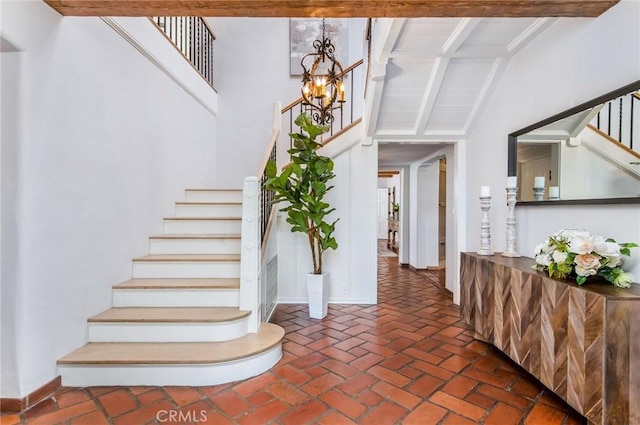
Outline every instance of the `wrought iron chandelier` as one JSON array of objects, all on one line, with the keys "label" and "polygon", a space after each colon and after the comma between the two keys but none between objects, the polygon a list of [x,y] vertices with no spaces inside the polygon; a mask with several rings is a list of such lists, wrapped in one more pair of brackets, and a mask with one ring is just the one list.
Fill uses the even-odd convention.
[{"label": "wrought iron chandelier", "polygon": [[301,90],[304,104],[314,120],[320,125],[331,124],[334,120],[334,109],[341,109],[344,102],[345,90],[342,78],[343,70],[342,65],[335,59],[335,47],[325,33],[325,18],[322,22],[322,39],[313,41],[313,47],[316,51],[305,55],[300,62],[303,72],[302,81],[303,85]]}]

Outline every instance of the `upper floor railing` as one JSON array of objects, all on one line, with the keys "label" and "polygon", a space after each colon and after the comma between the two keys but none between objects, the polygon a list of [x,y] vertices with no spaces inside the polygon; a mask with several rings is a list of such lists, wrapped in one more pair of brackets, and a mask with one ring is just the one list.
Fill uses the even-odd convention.
[{"label": "upper floor railing", "polygon": [[640,154],[640,96],[639,92],[633,92],[611,100],[604,104],[591,123],[591,125],[632,151]]},{"label": "upper floor railing", "polygon": [[162,31],[166,36],[177,48],[211,86],[213,88],[213,43],[216,38],[211,28],[203,18],[197,17],[168,17],[161,16],[150,18]]}]

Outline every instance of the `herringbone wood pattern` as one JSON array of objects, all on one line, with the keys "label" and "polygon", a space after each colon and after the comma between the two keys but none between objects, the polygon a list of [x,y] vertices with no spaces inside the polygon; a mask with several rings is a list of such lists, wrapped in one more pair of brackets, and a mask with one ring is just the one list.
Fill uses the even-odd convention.
[{"label": "herringbone wood pattern", "polygon": [[[283,359],[274,369],[258,377],[235,383],[209,387],[99,387],[83,389],[67,388],[23,415],[3,415],[1,423],[58,424],[70,425],[190,423],[209,424],[413,424],[564,425],[585,423],[584,419],[496,349],[473,338],[473,330],[461,320],[460,312],[441,288],[442,272],[415,272],[399,267],[395,258],[379,258],[379,303],[375,305],[330,305],[328,317],[321,321],[309,319],[306,305],[279,305],[274,321],[286,329]],[[170,422],[167,412],[179,412],[185,420]],[[532,319],[523,318],[518,332],[525,330]],[[505,315],[516,314],[509,307],[505,307]],[[495,297],[502,297],[504,293],[497,290]]]}]

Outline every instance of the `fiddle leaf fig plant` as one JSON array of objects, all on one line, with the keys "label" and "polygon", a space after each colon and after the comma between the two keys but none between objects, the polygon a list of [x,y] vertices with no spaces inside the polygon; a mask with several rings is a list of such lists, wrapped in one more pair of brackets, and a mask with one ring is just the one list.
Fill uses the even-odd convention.
[{"label": "fiddle leaf fig plant", "polygon": [[333,172],[334,164],[330,158],[318,155],[317,150],[322,144],[315,139],[328,130],[328,126],[321,126],[313,124],[311,116],[302,113],[295,121],[296,125],[300,127],[301,133],[290,133],[294,145],[288,152],[291,156],[291,162],[283,168],[278,176],[276,162],[269,161],[266,168],[267,179],[264,184],[265,188],[275,192],[274,202],[284,202],[288,203],[280,210],[287,213],[287,222],[292,226],[290,231],[305,233],[308,237],[313,263],[313,274],[322,274],[322,263],[323,252],[328,249],[337,249],[338,245],[333,235],[336,223],[339,219],[332,222],[327,221],[327,216],[336,210],[323,200],[327,193],[334,186],[328,186],[328,182],[336,176]]}]

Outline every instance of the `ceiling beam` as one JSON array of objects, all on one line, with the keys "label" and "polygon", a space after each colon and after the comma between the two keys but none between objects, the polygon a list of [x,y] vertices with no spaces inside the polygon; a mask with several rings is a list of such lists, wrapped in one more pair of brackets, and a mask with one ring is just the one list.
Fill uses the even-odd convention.
[{"label": "ceiling beam", "polygon": [[369,0],[43,0],[64,16],[192,16],[215,17],[334,17],[338,18],[359,17],[552,17],[595,17],[601,15],[620,0],[383,0],[379,1]]}]

